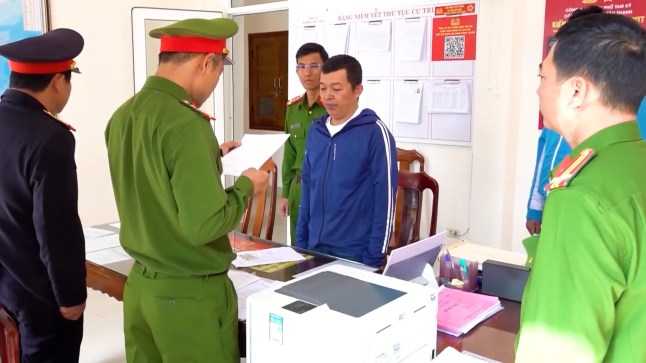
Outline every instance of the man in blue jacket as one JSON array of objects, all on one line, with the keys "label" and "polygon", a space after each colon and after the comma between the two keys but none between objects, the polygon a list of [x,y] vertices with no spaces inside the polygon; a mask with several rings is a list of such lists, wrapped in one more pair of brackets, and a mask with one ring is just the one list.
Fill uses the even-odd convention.
[{"label": "man in blue jacket", "polygon": [[556,167],[561,161],[571,150],[566,140],[556,132],[544,127],[538,141],[537,155],[528,204],[527,203],[526,228],[530,234],[539,234],[541,229],[543,208],[546,197],[545,187],[549,180],[550,171]]},{"label": "man in blue jacket", "polygon": [[642,138],[646,139],[646,97],[642,100],[637,116],[638,124],[639,128]]},{"label": "man in blue jacket", "polygon": [[397,162],[395,141],[386,126],[372,110],[359,108],[358,100],[362,90],[362,67],[355,58],[347,55],[336,55],[324,63],[320,80],[320,96],[327,112],[323,117],[314,121],[307,136],[306,149],[302,173],[302,195],[297,228],[297,246],[378,267],[382,261],[392,234],[397,183]]}]

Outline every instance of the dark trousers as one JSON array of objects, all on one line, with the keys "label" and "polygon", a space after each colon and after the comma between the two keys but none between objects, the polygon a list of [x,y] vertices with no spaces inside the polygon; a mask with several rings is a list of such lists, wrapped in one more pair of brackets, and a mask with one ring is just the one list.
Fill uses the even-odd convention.
[{"label": "dark trousers", "polygon": [[21,304],[17,307],[7,307],[8,312],[17,322],[19,327],[22,363],[75,363],[79,361],[80,347],[83,334],[83,316],[75,321],[68,320],[62,317],[59,310],[41,302],[33,302],[29,304]]},{"label": "dark trousers", "polygon": [[361,253],[341,247],[322,244],[318,244],[313,250],[317,252],[349,260],[357,262],[362,263],[363,257]]}]

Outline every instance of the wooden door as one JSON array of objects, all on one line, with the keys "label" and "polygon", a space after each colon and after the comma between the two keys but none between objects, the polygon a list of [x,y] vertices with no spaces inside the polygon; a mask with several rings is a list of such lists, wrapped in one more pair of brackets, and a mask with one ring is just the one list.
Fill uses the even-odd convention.
[{"label": "wooden door", "polygon": [[287,94],[288,81],[287,77],[288,47],[288,31],[248,34],[249,54],[249,125],[250,129],[283,131]]}]

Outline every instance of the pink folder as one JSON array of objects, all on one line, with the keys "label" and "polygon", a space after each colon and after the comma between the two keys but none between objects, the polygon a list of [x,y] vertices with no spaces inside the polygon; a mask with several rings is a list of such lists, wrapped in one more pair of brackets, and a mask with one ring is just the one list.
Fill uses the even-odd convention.
[{"label": "pink folder", "polygon": [[469,331],[478,324],[499,311],[503,310],[498,297],[478,294],[450,288],[441,287],[439,292],[438,309],[438,331],[446,333],[455,336],[459,336]]}]

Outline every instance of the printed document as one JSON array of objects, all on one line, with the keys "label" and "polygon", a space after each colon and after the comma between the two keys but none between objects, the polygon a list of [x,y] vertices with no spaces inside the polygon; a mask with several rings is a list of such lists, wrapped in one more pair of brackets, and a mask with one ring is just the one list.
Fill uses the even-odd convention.
[{"label": "printed document", "polygon": [[245,134],[242,139],[240,146],[232,150],[222,158],[223,169],[223,173],[227,175],[240,176],[247,168],[254,168],[258,169],[282,146],[289,136],[289,134]]},{"label": "printed document", "polygon": [[237,268],[256,266],[269,264],[305,260],[303,256],[290,247],[281,247],[277,248],[271,248],[261,250],[238,252],[236,259],[231,263]]}]

